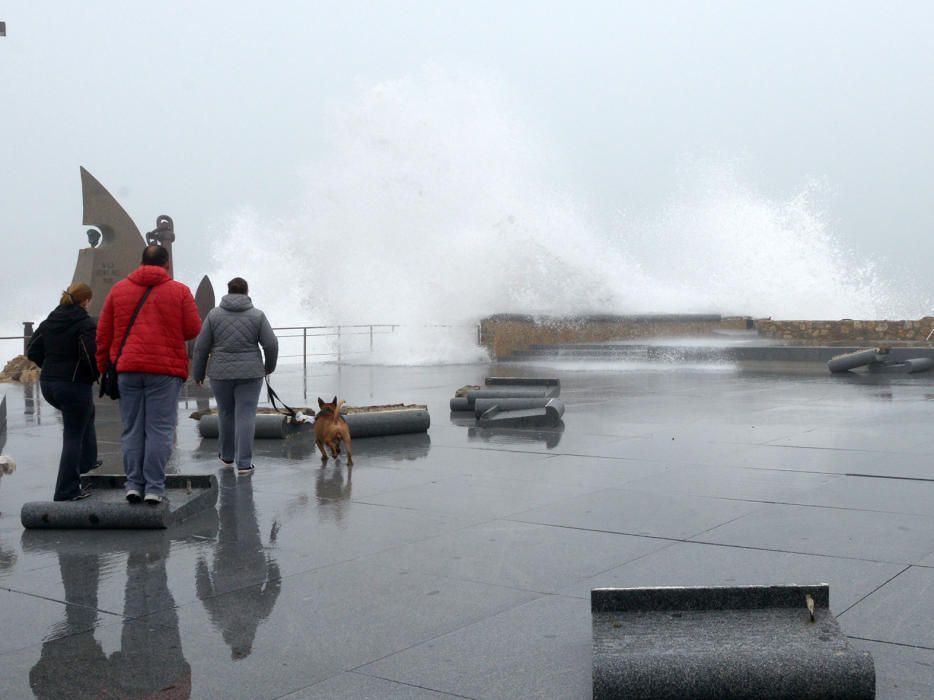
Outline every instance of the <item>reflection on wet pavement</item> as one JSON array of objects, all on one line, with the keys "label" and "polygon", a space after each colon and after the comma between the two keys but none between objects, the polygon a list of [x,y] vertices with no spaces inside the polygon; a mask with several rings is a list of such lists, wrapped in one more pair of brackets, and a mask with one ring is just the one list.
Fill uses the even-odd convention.
[{"label": "reflection on wet pavement", "polygon": [[555,448],[560,444],[562,435],[564,431],[564,425],[562,421],[556,427],[545,430],[474,427],[468,428],[468,440],[494,444],[509,445],[521,445],[525,443],[542,444],[546,449],[551,450]]},{"label": "reflection on wet pavement", "polygon": [[[18,469],[0,479],[0,698],[85,698],[332,698],[370,692],[379,697],[591,697],[588,593],[591,586],[780,583],[789,575],[821,578],[843,594],[830,600],[845,630],[873,646],[882,697],[934,696],[934,636],[907,618],[930,619],[934,605],[924,593],[934,570],[934,483],[929,481],[934,376],[830,378],[824,372],[634,371],[547,369],[561,378],[565,424],[550,430],[489,429],[447,415],[451,388],[495,374],[542,375],[540,366],[406,367],[315,366],[308,377],[289,367],[277,374],[277,392],[292,406],[335,394],[357,403],[425,403],[434,419],[429,433],[355,440],[353,470],[342,460],[321,466],[310,434],[256,442],[254,476],[240,477],[217,461],[217,441],[201,439],[189,414],[210,402],[206,391],[187,386],[180,402],[174,472],[216,474],[221,484],[217,508],[167,531],[22,531],[18,510],[25,501],[49,499],[61,444],[60,416],[31,388],[7,384],[8,424],[2,451],[16,459]],[[103,473],[121,473],[119,416],[115,402],[101,401],[96,414]],[[896,619],[882,631],[873,623],[879,600],[914,600],[891,608]]]},{"label": "reflection on wet pavement", "polygon": [[[120,648],[108,655],[93,634],[99,622],[98,593],[102,555],[92,549],[83,552],[81,547],[64,546],[57,551],[61,579],[65,590],[65,616],[47,635],[38,660],[29,672],[29,684],[37,698],[92,697],[144,697],[160,693],[165,697],[188,698],[191,694],[191,668],[184,658],[174,600],[168,584],[166,561],[169,555],[169,538],[162,536],[133,547],[126,558],[126,580]],[[158,625],[147,625],[139,621],[156,612],[164,613]]]},{"label": "reflection on wet pavement", "polygon": [[[253,498],[252,480],[248,478],[237,481],[233,469],[223,469],[219,476],[219,529],[211,567],[204,556],[199,557],[196,571],[197,593],[213,625],[221,634],[230,651],[232,660],[243,659],[250,655],[258,626],[269,617],[279,595],[282,582],[274,556],[262,545]],[[218,594],[236,590],[240,572],[244,566],[255,572],[262,572],[258,584],[243,589],[235,606],[219,598]]]}]

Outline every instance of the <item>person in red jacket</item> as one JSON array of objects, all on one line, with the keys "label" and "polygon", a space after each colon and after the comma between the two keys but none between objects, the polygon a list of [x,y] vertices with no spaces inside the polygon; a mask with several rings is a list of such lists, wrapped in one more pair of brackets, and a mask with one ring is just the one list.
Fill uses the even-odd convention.
[{"label": "person in red jacket", "polygon": [[[116,283],[106,299],[98,322],[96,339],[98,368],[103,372],[108,360],[117,362],[121,417],[123,426],[121,439],[128,501],[158,504],[164,500],[165,466],[172,452],[177,421],[177,402],[181,387],[188,376],[188,355],[186,342],[199,334],[201,323],[194,299],[188,287],[170,278],[168,251],[157,243],[144,248],[140,266],[125,279]],[[148,287],[151,291],[140,307],[135,321],[127,334],[130,319]],[[125,335],[127,340],[117,361],[117,356]]]}]

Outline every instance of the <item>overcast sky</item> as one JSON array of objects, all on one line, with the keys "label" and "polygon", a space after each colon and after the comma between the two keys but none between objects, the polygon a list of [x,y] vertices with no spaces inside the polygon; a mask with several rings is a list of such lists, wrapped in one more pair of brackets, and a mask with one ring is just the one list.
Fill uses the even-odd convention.
[{"label": "overcast sky", "polygon": [[933,129],[934,119],[934,3],[862,2],[453,2],[182,2],[136,3],[96,0],[68,3],[0,0],[0,19],[7,22],[7,36],[0,39],[0,281],[0,324],[46,313],[58,290],[70,280],[79,247],[85,244],[78,168],[83,164],[116,196],[145,232],[163,212],[176,219],[176,274],[192,286],[213,267],[212,250],[237,211],[247,206],[271,218],[291,215],[302,203],[302,177],[327,148],[333,110],[370,86],[421,74],[429,66],[465,70],[498,85],[523,124],[545,144],[555,179],[600,221],[611,222],[622,215],[648,216],[670,198],[684,164],[700,158],[731,164],[745,185],[777,201],[792,197],[814,179],[822,184],[826,213],[834,235],[858,255],[878,259],[885,274],[913,280],[934,299]]}]

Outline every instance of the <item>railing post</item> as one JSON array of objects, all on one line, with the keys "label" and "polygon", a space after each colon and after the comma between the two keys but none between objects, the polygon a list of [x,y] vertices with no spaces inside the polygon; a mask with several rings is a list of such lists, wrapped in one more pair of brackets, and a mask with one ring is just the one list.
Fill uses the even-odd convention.
[{"label": "railing post", "polygon": [[33,326],[34,322],[23,322],[23,328],[24,326],[23,335],[24,344],[23,347],[23,355],[27,354],[28,348],[33,336],[34,332]]},{"label": "railing post", "polygon": [[341,327],[339,324],[337,327],[337,361],[340,366],[342,361],[341,356]]},{"label": "railing post", "polygon": [[370,324],[369,329],[369,348],[371,355],[373,351],[373,326],[374,325]]},{"label": "railing post", "polygon": [[303,373],[307,375],[307,327],[303,327]]}]

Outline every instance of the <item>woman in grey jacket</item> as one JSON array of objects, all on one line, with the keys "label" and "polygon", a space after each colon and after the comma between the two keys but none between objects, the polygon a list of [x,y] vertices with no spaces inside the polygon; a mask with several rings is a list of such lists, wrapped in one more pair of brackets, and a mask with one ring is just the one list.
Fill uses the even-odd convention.
[{"label": "woman in grey jacket", "polygon": [[226,465],[236,465],[239,474],[245,476],[253,473],[252,455],[257,405],[264,378],[275,370],[278,353],[278,341],[264,313],[254,307],[248,293],[248,284],[244,279],[237,277],[228,282],[228,294],[223,297],[219,306],[211,310],[205,319],[195,345],[193,357],[193,379],[200,384],[208,377],[217,402],[219,433],[219,458]]}]

